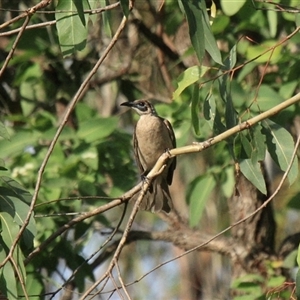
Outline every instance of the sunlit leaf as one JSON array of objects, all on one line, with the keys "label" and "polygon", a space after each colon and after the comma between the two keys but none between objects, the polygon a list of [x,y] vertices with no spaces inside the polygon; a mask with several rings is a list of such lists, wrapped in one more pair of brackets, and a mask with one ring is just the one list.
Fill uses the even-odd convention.
[{"label": "sunlit leaf", "polygon": [[2,158],[10,157],[11,156],[27,150],[31,146],[35,145],[38,137],[40,135],[39,133],[26,130],[19,130],[17,133],[12,136],[10,140],[5,140],[1,141],[0,146],[0,151]]},{"label": "sunlit leaf", "polygon": [[78,136],[83,139],[88,143],[103,139],[109,135],[116,129],[117,125],[118,119],[114,117],[109,117],[111,118],[96,118],[85,121],[81,123],[78,132]]},{"label": "sunlit leaf", "polygon": [[267,17],[269,25],[270,35],[273,39],[276,36],[278,24],[278,13],[276,11],[272,10],[267,10]]},{"label": "sunlit leaf", "polygon": [[214,177],[211,175],[207,175],[200,177],[193,181],[191,185],[191,189],[188,196],[189,201],[190,215],[190,226],[196,226],[201,218],[204,209],[207,201],[216,184]]},{"label": "sunlit leaf", "polygon": [[61,50],[64,56],[83,50],[85,48],[87,35],[88,31],[87,28],[88,18],[88,14],[84,14],[84,10],[90,9],[89,2],[86,0],[59,0],[56,9],[58,11],[55,15],[58,34]]},{"label": "sunlit leaf", "polygon": [[0,136],[5,139],[9,140],[10,138],[10,136],[6,128],[2,122],[0,122]]},{"label": "sunlit leaf", "polygon": [[206,72],[211,68],[203,66],[202,67],[196,66],[192,66],[194,67],[191,67],[186,70],[178,77],[177,82],[178,87],[177,88],[173,94],[173,99],[176,99],[183,91],[185,89],[189,86],[196,82],[203,77]]},{"label": "sunlit leaf", "polygon": [[220,2],[222,10],[223,10],[224,14],[231,16],[237,13],[242,7],[246,2],[246,0],[240,0],[236,1],[228,0],[221,0]]},{"label": "sunlit leaf", "polygon": [[255,59],[256,64],[257,63],[261,63],[270,62],[271,64],[276,63],[279,61],[282,56],[281,52],[282,48],[282,45],[277,45],[278,42],[274,40],[275,41],[266,41],[262,43],[259,45],[251,45],[247,48],[246,55],[247,59],[250,60]]}]

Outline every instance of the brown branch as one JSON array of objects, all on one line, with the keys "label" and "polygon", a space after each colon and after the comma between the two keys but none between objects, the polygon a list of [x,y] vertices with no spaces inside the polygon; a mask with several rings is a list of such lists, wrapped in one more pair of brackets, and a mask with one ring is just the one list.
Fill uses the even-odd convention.
[{"label": "brown branch", "polygon": [[[237,132],[244,130],[254,125],[260,121],[277,113],[281,110],[299,101],[300,101],[300,93],[267,111],[236,126],[217,136],[202,143],[198,143],[193,145],[183,147],[170,150],[169,152],[162,155],[154,167],[147,176],[149,179],[153,179],[155,175],[159,173],[159,171],[166,162],[170,155],[173,156],[191,153],[200,152],[215,144],[224,140]],[[37,248],[29,254],[25,261],[27,263],[38,253],[44,249],[58,236],[79,222],[117,206],[128,200],[141,189],[142,183],[140,183],[125,194],[119,199],[113,201],[90,212],[77,217],[61,227]],[[174,212],[170,214],[161,216],[171,227],[176,228],[179,226],[182,221],[178,215]]]},{"label": "brown branch", "polygon": [[51,2],[51,0],[43,0],[39,2],[39,3],[32,7],[27,10],[20,15],[6,22],[1,25],[0,26],[0,30],[7,26],[8,26],[14,23],[19,20],[29,16],[30,15],[32,15],[37,12],[36,11],[44,8],[50,4]]},{"label": "brown branch", "polygon": [[[96,14],[102,13],[108,10],[114,9],[115,8],[119,6],[121,4],[118,2],[115,3],[110,5],[105,6],[107,7],[102,7],[97,9],[91,10],[84,10],[84,13],[91,15]],[[49,21],[37,24],[31,25],[26,27],[25,30],[35,29],[37,28],[41,28],[54,25],[56,24],[56,20],[51,20],[53,21]],[[7,36],[15,34],[19,32],[22,28],[22,27],[5,32],[1,33],[0,32],[0,36]],[[60,10],[62,11],[43,11],[42,13],[46,14],[47,13],[55,13],[72,12],[76,13],[76,11],[64,11]],[[1,26],[4,26],[2,24],[0,27],[1,30]],[[38,11],[35,12],[38,13]]]},{"label": "brown branch", "polygon": [[9,62],[12,58],[15,51],[17,45],[24,31],[30,20],[31,16],[32,15],[28,14],[17,36],[8,54],[0,71],[0,77],[2,76]]},{"label": "brown branch", "polygon": [[[204,243],[213,237],[212,235],[208,235],[192,229],[187,226],[189,225],[184,225],[180,230],[172,228],[162,232],[158,231],[147,232],[149,231],[130,231],[128,235],[125,243],[126,245],[140,240],[155,241],[160,241],[169,242],[183,250],[188,250],[193,249],[199,245]],[[231,257],[232,250],[235,246],[231,238],[222,238],[222,237],[202,247],[200,251],[210,251],[224,255]],[[116,250],[121,240],[117,240],[109,246],[95,259],[91,265],[93,270],[98,267],[106,261]]]}]

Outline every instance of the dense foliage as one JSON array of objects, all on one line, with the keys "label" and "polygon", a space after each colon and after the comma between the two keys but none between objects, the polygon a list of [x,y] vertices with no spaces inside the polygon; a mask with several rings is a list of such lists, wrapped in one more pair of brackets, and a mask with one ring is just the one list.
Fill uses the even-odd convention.
[{"label": "dense foliage", "polygon": [[[9,299],[55,299],[89,298],[100,293],[102,298],[170,299],[184,296],[188,299],[263,299],[275,297],[288,300],[300,291],[300,273],[292,274],[293,268],[300,265],[299,230],[300,189],[298,172],[297,145],[300,134],[299,106],[300,28],[298,1],[202,1],[198,0],[160,1],[132,1],[72,0],[42,1],[24,0],[20,1],[3,1],[1,10],[0,55],[1,59],[0,82],[1,121],[0,126],[0,214],[1,226],[0,249],[0,292]],[[179,149],[178,166],[171,191],[177,212],[169,216],[138,212],[129,235],[124,228],[129,224],[132,205],[119,198],[138,183],[139,177],[132,155],[131,135],[136,116],[119,108],[120,103],[146,97],[155,100],[158,113],[173,124]],[[171,259],[188,252],[192,254],[172,263]],[[190,289],[186,292],[181,278],[187,278]],[[122,234],[127,238],[118,252]],[[193,142],[203,143],[200,151]],[[287,181],[279,182],[286,175]]]}]

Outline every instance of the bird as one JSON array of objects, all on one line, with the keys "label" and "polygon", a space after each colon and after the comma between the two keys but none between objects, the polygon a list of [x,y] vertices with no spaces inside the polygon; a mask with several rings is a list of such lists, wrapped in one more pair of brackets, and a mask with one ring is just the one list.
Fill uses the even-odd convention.
[{"label": "bird", "polygon": [[[137,112],[140,117],[135,127],[133,138],[134,156],[142,177],[144,179],[154,166],[159,158],[163,153],[177,147],[176,146],[176,141],[173,129],[169,121],[159,116],[158,115],[153,105],[147,100],[142,99],[129,102],[125,102],[120,105],[122,106],[126,106],[131,108]],[[173,209],[173,205],[168,186],[172,184],[173,174],[176,167],[176,157],[174,157],[169,159],[166,166],[161,174],[154,178],[141,203],[140,209],[155,212],[163,211],[168,213]]]}]

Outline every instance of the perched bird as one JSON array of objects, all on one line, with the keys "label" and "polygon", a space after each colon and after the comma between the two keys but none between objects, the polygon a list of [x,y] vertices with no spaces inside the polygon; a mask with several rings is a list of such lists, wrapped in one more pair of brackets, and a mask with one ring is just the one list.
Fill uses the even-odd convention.
[{"label": "perched bird", "polygon": [[[140,116],[135,128],[133,140],[134,142],[134,152],[136,161],[142,176],[146,176],[154,166],[160,156],[165,152],[176,147],[176,142],[174,133],[170,123],[165,119],[158,116],[154,107],[147,100],[135,100],[137,101],[123,103],[120,105],[130,107],[136,111]],[[153,212],[158,212],[162,210],[168,213],[173,207],[172,200],[170,195],[168,185],[172,184],[173,173],[176,166],[176,159],[175,157],[168,160],[167,165],[162,173],[157,176],[152,182],[141,204],[141,209],[146,210],[150,210]]]}]

